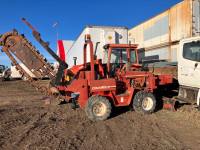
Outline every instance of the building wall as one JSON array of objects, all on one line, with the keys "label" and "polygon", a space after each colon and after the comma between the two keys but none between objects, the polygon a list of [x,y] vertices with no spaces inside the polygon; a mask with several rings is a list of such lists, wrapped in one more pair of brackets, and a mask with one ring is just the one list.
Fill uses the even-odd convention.
[{"label": "building wall", "polygon": [[[151,58],[150,55],[155,55],[155,53],[160,55],[158,55],[158,59],[166,58],[172,61],[177,60],[177,46],[173,46],[178,44],[181,39],[188,38],[194,36],[198,36],[199,34],[200,29],[199,24],[200,24],[199,19],[200,15],[199,14],[199,6],[200,0],[185,0],[159,14],[148,20],[130,29],[129,28],[128,34],[129,38],[134,40],[136,44],[139,44],[139,53],[147,53],[145,54],[141,54],[141,56],[145,56],[146,55],[148,57],[143,57],[140,59],[147,59]],[[165,57],[162,55],[166,55]]]}]

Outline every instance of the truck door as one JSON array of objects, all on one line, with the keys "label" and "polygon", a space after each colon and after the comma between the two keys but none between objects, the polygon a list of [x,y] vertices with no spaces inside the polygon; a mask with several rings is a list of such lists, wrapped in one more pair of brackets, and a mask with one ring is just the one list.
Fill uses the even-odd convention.
[{"label": "truck door", "polygon": [[193,41],[186,41],[180,44],[180,49],[179,47],[180,52],[179,54],[178,71],[178,76],[179,84],[182,85],[187,86],[200,88],[200,39],[199,41],[195,40],[197,41],[191,40]]}]

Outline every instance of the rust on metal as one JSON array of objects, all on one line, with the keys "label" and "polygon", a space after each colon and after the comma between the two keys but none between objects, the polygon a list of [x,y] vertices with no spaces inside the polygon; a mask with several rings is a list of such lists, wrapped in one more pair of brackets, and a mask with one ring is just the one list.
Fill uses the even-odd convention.
[{"label": "rust on metal", "polygon": [[23,20],[33,31],[37,32],[37,30],[32,27],[22,16],[21,20],[22,18],[22,22]]},{"label": "rust on metal", "polygon": [[[197,27],[199,23],[199,21],[197,21],[199,15],[199,11],[195,12],[194,6],[199,7],[199,1],[197,0],[185,0],[173,6],[159,14],[155,16],[128,30],[128,38],[130,39],[134,39],[135,43],[139,43],[138,51],[140,54],[149,51],[151,51],[151,56],[158,55],[163,57],[160,58],[168,59],[174,61],[174,56],[175,58],[177,54],[172,47],[172,45],[177,44],[178,44],[181,39],[188,38],[197,35],[199,35],[199,31],[200,29],[195,28],[195,23]],[[161,52],[156,52],[158,51],[162,51],[163,54],[160,54]]]},{"label": "rust on metal", "polygon": [[144,69],[157,74],[158,75],[172,75],[174,79],[178,79],[178,70],[177,66],[168,66],[164,67],[166,66],[160,67],[155,67],[147,66],[149,67],[145,67]]},{"label": "rust on metal", "polygon": [[17,70],[19,70],[19,73],[26,77],[28,82],[29,83],[38,90],[39,90],[44,93],[58,99],[66,99],[66,97],[60,94],[52,94],[52,91],[50,90],[46,87],[42,86],[33,79],[20,65],[13,56],[13,55],[19,59],[35,76],[38,80],[42,79],[43,77],[47,76],[52,80],[54,80],[56,76],[56,72],[54,72],[49,63],[48,63],[43,59],[43,55],[41,55],[37,52],[35,50],[37,49],[31,45],[33,44],[28,42],[28,39],[23,36],[25,35],[18,34],[18,31],[14,29],[13,32],[6,32],[5,34],[1,35],[0,36],[0,46],[2,46],[2,52],[5,52],[12,62],[11,64],[16,67]]},{"label": "rust on metal", "polygon": [[[59,58],[58,55],[57,56],[49,46],[50,42],[46,41],[48,42],[44,42],[41,38],[41,37],[40,33],[35,30],[23,17],[22,19],[33,31],[33,36],[41,45],[59,64],[58,72],[55,78],[52,82],[55,86],[58,86],[60,83],[61,78],[64,77],[64,73],[65,75],[64,71],[68,66],[68,64],[64,61]],[[40,55],[40,58],[43,59],[43,55]],[[31,46],[32,44],[31,42],[31,44],[29,43]],[[40,53],[38,52],[37,52],[38,54]],[[46,59],[43,60],[46,61]]]},{"label": "rust on metal", "polygon": [[192,24],[191,20],[192,15],[191,12],[192,12],[191,8],[192,2],[188,0],[186,0],[174,6],[169,9],[170,13],[170,18],[169,18],[171,30],[171,40],[173,41],[178,40],[192,36],[191,35],[191,30]]}]

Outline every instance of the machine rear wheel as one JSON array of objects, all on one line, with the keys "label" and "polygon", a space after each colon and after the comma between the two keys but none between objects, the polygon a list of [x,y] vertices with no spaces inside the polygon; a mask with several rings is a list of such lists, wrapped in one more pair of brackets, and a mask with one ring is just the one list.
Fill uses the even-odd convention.
[{"label": "machine rear wheel", "polygon": [[153,94],[147,91],[140,91],[137,93],[136,94],[133,101],[133,107],[138,113],[143,114],[152,114],[150,113],[154,112],[156,104],[156,102],[155,98]]},{"label": "machine rear wheel", "polygon": [[92,121],[101,121],[105,120],[110,116],[111,110],[111,104],[107,98],[103,96],[99,95],[93,95],[95,96],[91,96],[86,103],[85,108],[86,113],[88,116]]}]

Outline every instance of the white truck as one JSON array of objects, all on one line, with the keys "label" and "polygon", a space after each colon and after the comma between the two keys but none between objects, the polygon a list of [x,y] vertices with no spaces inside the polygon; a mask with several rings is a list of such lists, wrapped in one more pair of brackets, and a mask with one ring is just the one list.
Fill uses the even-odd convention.
[{"label": "white truck", "polygon": [[[26,81],[26,77],[25,77],[19,73],[19,72],[16,68],[16,66],[11,66],[11,70],[12,74],[11,75],[13,79],[23,79],[21,80]],[[32,72],[28,69],[26,67],[24,64],[20,63],[20,65],[32,78],[36,78],[35,77]]]},{"label": "white truck", "polygon": [[11,74],[11,69],[4,65],[0,65],[0,81],[9,80],[11,80],[12,79]]},{"label": "white truck", "polygon": [[180,41],[179,46],[177,59],[178,61],[177,65],[174,65],[174,63],[169,62],[150,63],[145,65],[144,69],[146,69],[153,72],[157,74],[168,74],[173,75],[173,76],[178,82],[179,83],[178,96],[175,97],[176,100],[180,100],[186,102],[197,104],[200,111],[200,38],[199,36],[197,37],[193,37],[184,39]]},{"label": "white truck", "polygon": [[[58,43],[58,54],[60,55],[60,59],[62,56],[69,66],[69,68],[73,66],[75,61],[76,61],[76,65],[82,64],[83,62],[83,53],[82,51],[84,43],[84,39],[86,34],[90,34],[91,36],[91,40],[93,41],[94,53],[96,57],[96,59],[102,59],[104,64],[105,51],[102,47],[106,44],[127,44],[128,42],[128,29],[125,27],[105,26],[99,26],[87,25],[83,30],[75,42],[69,41],[63,41],[63,45]],[[60,54],[65,54],[66,52],[66,54],[64,57]],[[87,60],[89,61],[89,55],[86,56],[88,56]],[[72,44],[72,46],[69,48],[69,47],[70,44]],[[64,47],[64,51],[63,53],[63,49]]]},{"label": "white truck", "polygon": [[[12,71],[11,75],[12,79],[22,79],[23,81],[27,81],[27,78],[19,73],[19,72],[16,68],[16,66],[11,66],[11,73]],[[36,78],[34,74],[22,63],[20,63],[20,65],[32,78]],[[56,61],[55,63],[50,63],[50,64],[55,70],[57,68],[56,64],[57,65]]]},{"label": "white truck", "polygon": [[180,86],[179,87],[179,93],[178,98],[182,100],[194,103],[197,103],[197,105],[200,105],[200,37],[191,37],[193,38],[184,39],[180,41],[179,51],[178,62],[178,81]]}]

